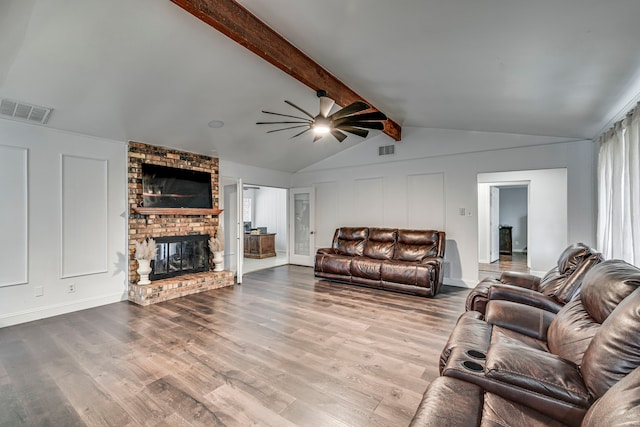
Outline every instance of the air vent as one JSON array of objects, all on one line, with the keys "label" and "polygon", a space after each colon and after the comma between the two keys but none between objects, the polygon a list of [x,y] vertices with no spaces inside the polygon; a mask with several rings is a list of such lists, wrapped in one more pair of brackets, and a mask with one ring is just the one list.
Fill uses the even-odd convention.
[{"label": "air vent", "polygon": [[395,146],[393,145],[388,145],[386,146],[380,146],[379,149],[379,156],[388,155],[394,154],[394,150]]},{"label": "air vent", "polygon": [[20,102],[7,99],[2,99],[0,102],[0,115],[6,118],[13,118],[18,120],[31,122],[41,124],[46,124],[53,109]]}]

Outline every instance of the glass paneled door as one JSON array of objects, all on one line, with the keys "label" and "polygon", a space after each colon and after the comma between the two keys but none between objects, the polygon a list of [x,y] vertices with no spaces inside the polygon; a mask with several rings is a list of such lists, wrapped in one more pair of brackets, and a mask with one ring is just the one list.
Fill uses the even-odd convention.
[{"label": "glass paneled door", "polygon": [[242,219],[243,187],[241,179],[237,179],[221,176],[220,179],[220,185],[223,190],[222,205],[224,209],[222,216],[222,220],[224,227],[225,248],[224,259],[225,269],[233,271],[235,274],[237,283],[242,283],[243,269],[243,242],[244,233]]},{"label": "glass paneled door", "polygon": [[314,206],[315,196],[314,189],[310,187],[308,188],[295,188],[290,191],[290,263],[307,266],[313,266],[315,254],[314,215],[315,210]]}]

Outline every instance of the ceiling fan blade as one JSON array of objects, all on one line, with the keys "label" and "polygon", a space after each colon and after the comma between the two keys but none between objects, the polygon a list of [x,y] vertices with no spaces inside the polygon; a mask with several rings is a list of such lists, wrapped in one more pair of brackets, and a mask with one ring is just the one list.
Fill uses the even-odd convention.
[{"label": "ceiling fan blade", "polygon": [[315,116],[312,115],[303,109],[297,106],[291,102],[286,100],[284,102],[302,112],[306,115],[312,119],[314,119]]},{"label": "ceiling fan blade", "polygon": [[256,124],[300,124],[311,125],[312,122],[304,121],[274,121],[272,122],[256,122]]},{"label": "ceiling fan blade", "polygon": [[355,121],[348,121],[344,122],[339,125],[334,125],[335,128],[341,129],[346,126],[356,127],[363,128],[380,130],[384,130],[384,124],[380,122],[371,122],[363,121],[365,122]]},{"label": "ceiling fan blade", "polygon": [[309,129],[306,129],[303,131],[295,135],[294,135],[288,139],[292,139],[301,135],[310,130],[311,130],[311,127],[307,128]]},{"label": "ceiling fan blade", "polygon": [[348,116],[371,108],[368,104],[360,101],[357,101],[339,110],[328,117],[330,120],[334,120]]},{"label": "ceiling fan blade", "polygon": [[307,126],[309,125],[300,125],[296,126],[293,126],[280,129],[271,130],[266,132],[266,133],[270,133],[282,131],[292,129],[304,127],[308,127],[307,131],[308,130],[311,128]]},{"label": "ceiling fan blade", "polygon": [[320,98],[319,96],[320,102],[320,115],[323,117],[327,117],[333,107],[335,103],[335,101],[325,96],[321,96]]},{"label": "ceiling fan blade", "polygon": [[316,134],[315,134],[312,142],[314,142],[314,143],[324,137],[324,135]]},{"label": "ceiling fan blade", "polygon": [[309,119],[302,117],[296,116],[278,113],[266,111],[263,110],[262,113],[263,113],[280,116],[294,118],[307,121]]},{"label": "ceiling fan blade", "polygon": [[342,126],[344,127],[340,127],[340,130],[351,133],[364,138],[368,135],[369,131],[363,129],[359,129],[351,126]]},{"label": "ceiling fan blade", "polygon": [[376,112],[374,113],[367,113],[349,116],[334,120],[332,120],[332,124],[336,127],[345,124],[352,124],[358,122],[364,122],[384,120],[386,119],[376,119],[376,117],[380,117],[379,113],[384,116],[385,115],[381,113]]},{"label": "ceiling fan blade", "polygon": [[347,136],[342,132],[334,128],[330,130],[330,132],[341,144]]}]

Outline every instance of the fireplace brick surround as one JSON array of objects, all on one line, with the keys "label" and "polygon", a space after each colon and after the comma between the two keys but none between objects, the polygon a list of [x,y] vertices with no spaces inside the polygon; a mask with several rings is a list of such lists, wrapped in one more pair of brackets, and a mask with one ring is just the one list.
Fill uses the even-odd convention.
[{"label": "fireplace brick surround", "polygon": [[219,223],[218,215],[193,215],[159,214],[143,215],[135,212],[133,209],[142,205],[142,163],[207,172],[212,176],[212,198],[214,207],[219,206],[218,179],[218,158],[195,154],[131,141],[128,145],[128,162],[129,250],[129,300],[140,305],[147,305],[203,291],[235,285],[232,271],[213,272],[209,271],[153,281],[150,285],[138,285],[139,276],[137,272],[138,265],[135,256],[135,242],[150,238],[204,234],[214,235]]}]

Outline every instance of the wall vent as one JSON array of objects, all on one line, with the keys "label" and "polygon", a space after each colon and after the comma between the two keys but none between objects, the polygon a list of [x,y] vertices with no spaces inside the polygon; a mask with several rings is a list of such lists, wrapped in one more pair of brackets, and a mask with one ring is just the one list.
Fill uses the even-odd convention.
[{"label": "wall vent", "polygon": [[386,146],[380,146],[379,149],[379,156],[388,155],[394,154],[395,145],[388,145]]},{"label": "wall vent", "polygon": [[42,124],[46,124],[53,109],[49,108],[25,103],[6,99],[0,99],[0,117],[17,119],[18,120]]}]

